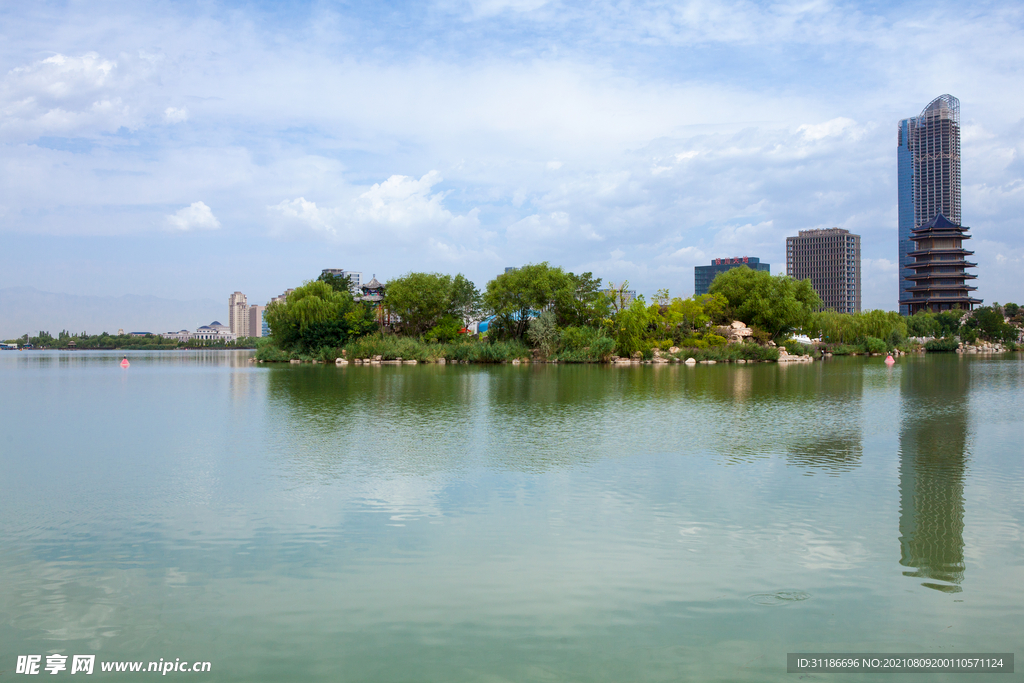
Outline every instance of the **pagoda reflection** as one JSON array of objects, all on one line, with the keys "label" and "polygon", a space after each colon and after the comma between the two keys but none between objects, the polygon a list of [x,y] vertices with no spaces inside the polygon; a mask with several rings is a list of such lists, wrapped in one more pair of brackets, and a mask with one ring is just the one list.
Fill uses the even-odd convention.
[{"label": "pagoda reflection", "polygon": [[969,365],[954,355],[941,365],[909,362],[903,365],[901,383],[902,405],[900,441],[900,523],[901,564],[909,569],[904,575],[924,579],[922,586],[945,592],[960,592],[965,570],[964,553],[964,487],[969,435],[969,410],[967,400],[969,380]]}]

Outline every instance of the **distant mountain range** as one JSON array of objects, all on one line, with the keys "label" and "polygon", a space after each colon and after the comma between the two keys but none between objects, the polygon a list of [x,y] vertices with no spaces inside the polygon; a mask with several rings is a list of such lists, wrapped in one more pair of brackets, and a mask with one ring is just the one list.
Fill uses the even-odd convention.
[{"label": "distant mountain range", "polygon": [[227,324],[227,300],[220,303],[207,299],[181,301],[141,295],[105,296],[85,296],[46,292],[30,287],[0,288],[0,339],[16,338],[28,333],[35,336],[41,329],[56,336],[62,328],[76,334],[84,331],[94,335],[103,332],[114,334],[121,328],[126,332],[148,332],[159,333],[184,329],[193,330],[214,320]]}]

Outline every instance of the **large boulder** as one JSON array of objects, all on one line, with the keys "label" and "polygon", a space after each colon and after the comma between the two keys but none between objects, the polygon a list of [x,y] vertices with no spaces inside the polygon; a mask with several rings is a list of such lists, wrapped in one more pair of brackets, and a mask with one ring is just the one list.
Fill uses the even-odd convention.
[{"label": "large boulder", "polygon": [[748,337],[752,336],[753,330],[748,327],[741,321],[735,320],[728,325],[718,326],[714,329],[714,333],[720,336],[725,337],[728,343],[741,343]]}]

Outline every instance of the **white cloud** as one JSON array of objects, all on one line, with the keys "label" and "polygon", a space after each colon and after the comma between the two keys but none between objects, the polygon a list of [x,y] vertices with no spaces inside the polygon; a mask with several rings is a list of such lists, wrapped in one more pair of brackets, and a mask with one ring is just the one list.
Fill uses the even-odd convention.
[{"label": "white cloud", "polygon": [[189,114],[187,107],[176,108],[174,107],[165,108],[164,117],[167,122],[173,124],[184,122],[188,120]]},{"label": "white cloud", "polygon": [[820,140],[827,137],[837,136],[856,126],[856,121],[843,117],[838,117],[819,124],[806,124],[802,125],[797,129],[809,140]]},{"label": "white cloud", "polygon": [[688,265],[702,265],[708,258],[705,252],[700,248],[692,246],[688,246],[679,249],[672,253],[670,257],[678,259]]},{"label": "white cloud", "polygon": [[316,231],[334,235],[337,231],[329,224],[330,212],[324,212],[313,202],[307,201],[303,196],[293,200],[285,200],[274,206],[267,208],[271,211],[275,211],[286,219],[309,227]]},{"label": "white cloud", "polygon": [[173,229],[182,231],[201,230],[212,230],[219,229],[221,225],[208,206],[203,201],[197,201],[171,215],[167,216],[167,221]]},{"label": "white cloud", "polygon": [[438,171],[430,171],[418,179],[401,175],[392,175],[385,182],[375,184],[357,195],[340,201],[329,207],[322,207],[302,197],[292,200],[286,200],[266,208],[278,221],[278,234],[305,229],[333,238],[358,243],[373,242],[378,244],[383,237],[401,240],[406,247],[421,244],[445,234],[458,236],[470,242],[480,236],[478,210],[473,209],[462,215],[455,215],[444,206],[445,192],[432,192],[432,188],[443,180]]},{"label": "white cloud", "polygon": [[138,113],[123,97],[122,90],[127,83],[121,82],[117,61],[89,52],[77,57],[59,54],[10,70],[0,84],[0,139],[23,139],[41,135],[76,135],[101,131],[112,132],[123,126],[136,127],[142,122]]},{"label": "white cloud", "polygon": [[485,18],[508,12],[513,13],[526,13],[531,12],[547,5],[549,0],[468,0],[471,16],[478,18]]}]

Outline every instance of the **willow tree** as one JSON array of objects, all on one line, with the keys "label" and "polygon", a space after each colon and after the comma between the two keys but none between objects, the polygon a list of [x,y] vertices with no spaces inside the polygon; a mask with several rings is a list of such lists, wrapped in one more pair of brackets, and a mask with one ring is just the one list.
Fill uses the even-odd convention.
[{"label": "willow tree", "polygon": [[349,292],[336,290],[330,284],[319,280],[304,284],[290,293],[285,301],[273,302],[267,306],[265,314],[272,338],[283,349],[315,350],[320,348],[341,346],[353,337],[359,336],[373,330],[376,326],[372,312],[367,304],[355,301]]}]

